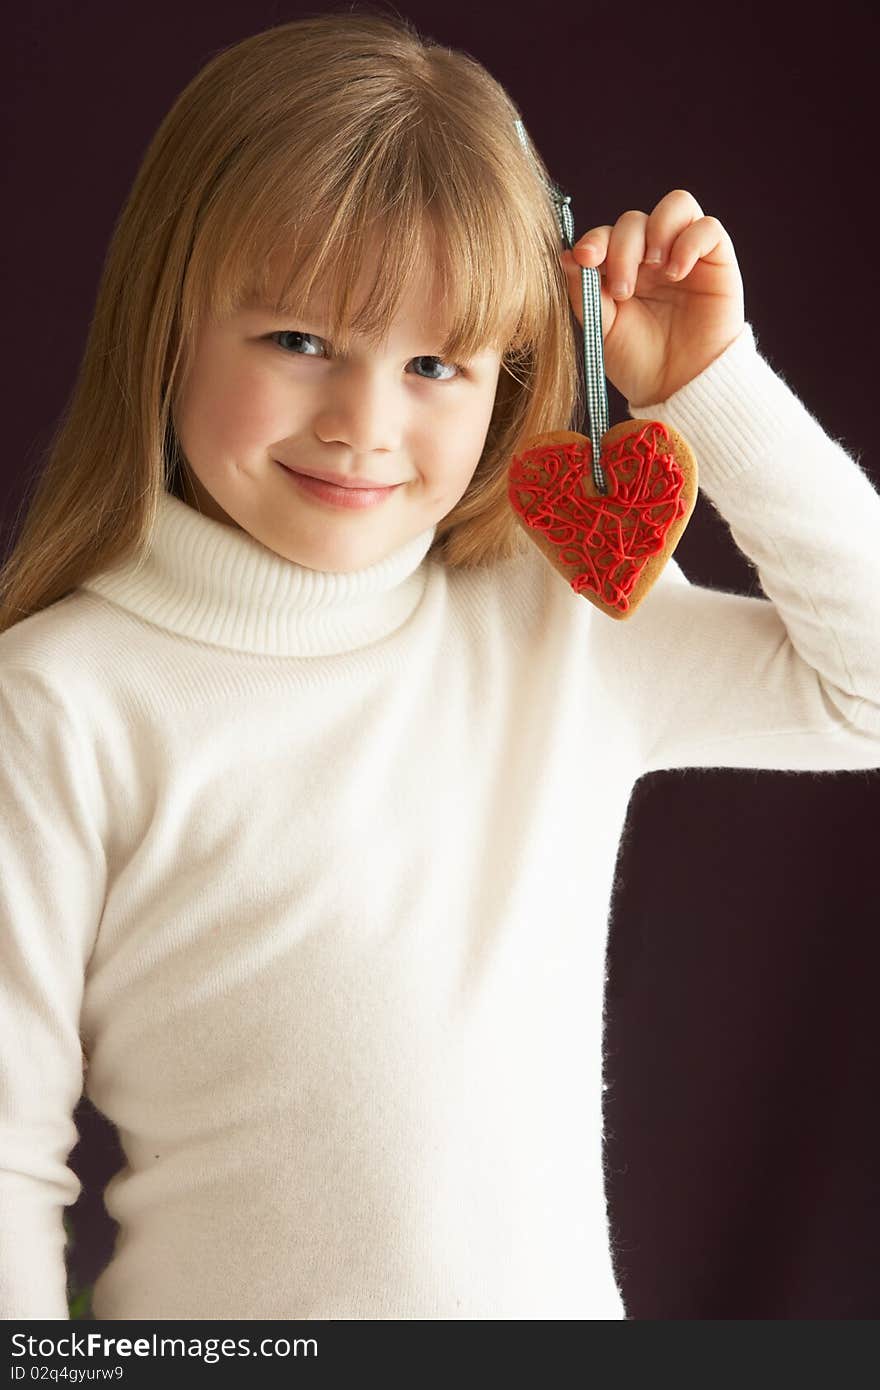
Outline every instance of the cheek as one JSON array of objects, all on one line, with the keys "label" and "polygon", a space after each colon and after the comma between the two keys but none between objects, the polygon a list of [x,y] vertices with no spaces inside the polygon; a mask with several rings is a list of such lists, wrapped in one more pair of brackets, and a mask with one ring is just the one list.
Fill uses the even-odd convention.
[{"label": "cheek", "polygon": [[494,407],[494,395],[469,398],[466,402],[457,402],[454,408],[444,411],[442,420],[438,421],[432,433],[433,456],[446,471],[457,476],[470,476],[481,455]]},{"label": "cheek", "polygon": [[290,393],[285,394],[273,374],[260,369],[259,364],[229,363],[219,355],[202,360],[192,376],[181,419],[184,433],[189,433],[194,452],[202,448],[210,455],[241,451],[282,438],[290,431]]},{"label": "cheek", "polygon": [[460,500],[470,483],[480,459],[492,413],[492,401],[486,407],[485,402],[469,402],[466,407],[458,403],[455,409],[443,412],[418,444],[417,453],[421,461],[420,472],[428,487],[432,501],[447,507]]}]

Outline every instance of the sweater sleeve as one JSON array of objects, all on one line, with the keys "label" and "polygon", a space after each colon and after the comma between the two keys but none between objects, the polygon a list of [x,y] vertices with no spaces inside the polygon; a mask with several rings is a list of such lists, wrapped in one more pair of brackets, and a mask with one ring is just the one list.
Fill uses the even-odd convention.
[{"label": "sweater sleeve", "polygon": [[702,372],[662,404],[628,407],[633,417],[665,420],[681,432],[695,450],[700,488],[729,526],[735,542],[757,570],[766,598],[744,596],[690,584],[673,557],[637,611],[625,622],[606,621],[605,639],[640,751],[641,773],[671,768],[720,766],[794,770],[877,769],[880,757],[880,496],[859,464],[833,440],[758,352],[748,323],[738,337]]},{"label": "sweater sleeve", "polygon": [[7,1319],[68,1319],[63,1208],[76,1202],[82,1184],[66,1162],[79,1137],[72,1115],[82,1093],[83,1069],[79,1024],[85,973],[104,900],[106,861],[90,804],[93,781],[65,707],[38,673],[0,662],[0,1123],[0,1317]]}]

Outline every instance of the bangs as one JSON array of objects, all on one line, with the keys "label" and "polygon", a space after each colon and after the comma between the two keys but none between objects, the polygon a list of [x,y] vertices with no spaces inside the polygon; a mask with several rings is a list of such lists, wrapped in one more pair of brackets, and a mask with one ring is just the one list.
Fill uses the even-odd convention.
[{"label": "bangs", "polygon": [[[284,160],[271,177],[257,164],[213,202],[213,215],[203,223],[191,267],[193,292],[199,307],[207,304],[220,319],[257,304],[278,315],[303,313],[317,295],[321,297],[322,319],[335,346],[346,353],[355,334],[373,345],[383,340],[409,286],[420,285],[430,292],[443,337],[437,352],[445,358],[465,361],[492,347],[510,361],[531,352],[545,333],[551,298],[559,293],[550,245],[540,235],[547,222],[505,195],[503,171],[469,151],[457,158],[454,146],[441,145],[444,158],[438,170],[436,134],[426,152],[415,139],[391,138],[332,175],[303,180],[303,162]],[[376,247],[375,278],[357,314],[353,297],[362,273],[364,249]]]}]

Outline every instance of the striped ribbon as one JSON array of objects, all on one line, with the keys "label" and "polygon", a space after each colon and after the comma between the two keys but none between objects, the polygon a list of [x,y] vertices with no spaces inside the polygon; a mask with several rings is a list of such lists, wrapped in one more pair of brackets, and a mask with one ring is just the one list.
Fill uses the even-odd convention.
[{"label": "striped ribbon", "polygon": [[[609,411],[605,379],[599,271],[594,267],[581,267],[583,306],[583,338],[584,368],[589,421],[589,436],[591,441],[593,478],[597,493],[607,495],[607,485],[600,461],[602,438],[609,426]],[[569,250],[573,249],[574,223],[570,196],[554,183],[548,184],[534,158],[523,122],[516,119],[515,124],[520,141],[532,159],[552,201],[564,246]]]}]

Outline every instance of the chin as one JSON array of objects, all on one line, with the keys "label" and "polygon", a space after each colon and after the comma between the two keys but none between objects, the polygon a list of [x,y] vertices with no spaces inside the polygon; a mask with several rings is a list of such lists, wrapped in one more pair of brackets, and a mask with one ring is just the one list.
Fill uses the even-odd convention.
[{"label": "chin", "polygon": [[380,561],[396,547],[394,542],[382,547],[324,547],[319,544],[314,547],[302,547],[298,553],[292,551],[287,557],[302,567],[318,572],[345,574],[364,569]]}]

